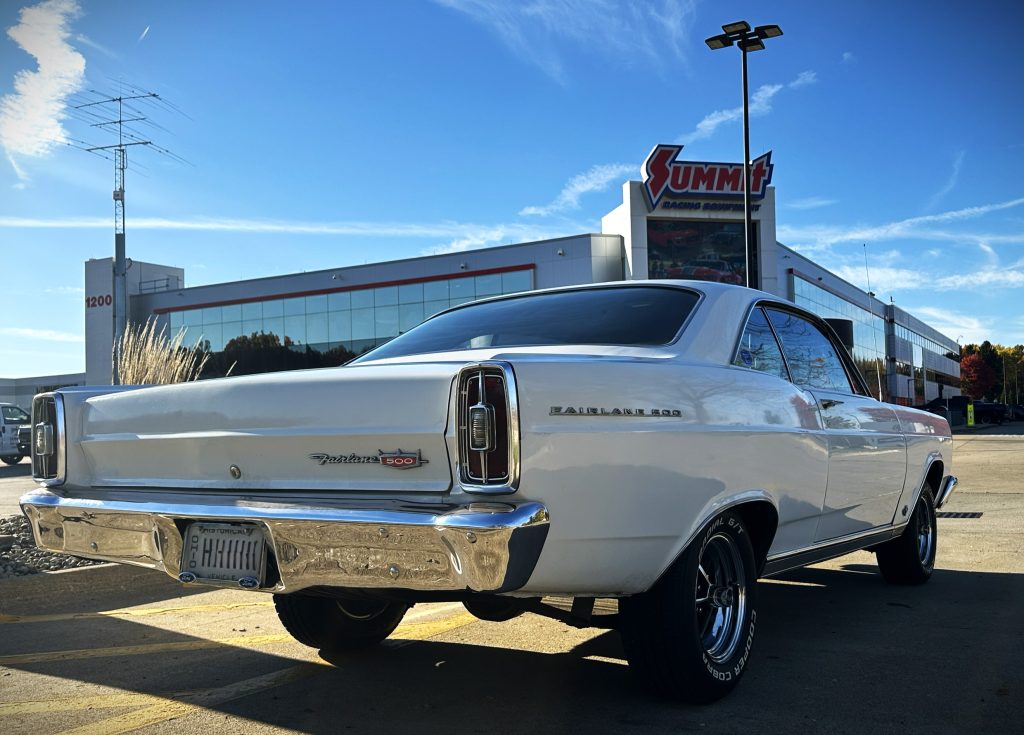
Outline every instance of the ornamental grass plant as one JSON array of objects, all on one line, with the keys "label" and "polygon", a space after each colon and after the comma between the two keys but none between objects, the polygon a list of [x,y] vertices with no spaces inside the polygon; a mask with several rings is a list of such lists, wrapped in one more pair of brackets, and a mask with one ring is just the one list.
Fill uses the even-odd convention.
[{"label": "ornamental grass plant", "polygon": [[173,337],[168,337],[166,326],[157,330],[157,321],[151,318],[144,325],[128,324],[120,340],[115,343],[113,350],[113,361],[116,368],[115,384],[128,385],[147,385],[181,383],[198,380],[211,353],[203,347],[201,336],[191,348],[183,346],[185,331],[180,329]]}]

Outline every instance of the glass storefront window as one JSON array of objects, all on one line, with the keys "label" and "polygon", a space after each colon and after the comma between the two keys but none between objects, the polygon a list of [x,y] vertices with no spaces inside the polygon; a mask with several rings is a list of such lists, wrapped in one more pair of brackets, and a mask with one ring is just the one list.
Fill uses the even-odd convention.
[{"label": "glass storefront window", "polygon": [[[746,283],[745,245],[744,226],[742,222],[723,222],[649,219],[647,223],[648,277],[654,279],[687,279],[711,281],[741,285]],[[751,256],[752,284],[757,285],[756,243],[757,223],[754,227],[755,252]]]},{"label": "glass storefront window", "polygon": [[253,302],[251,303],[246,303],[241,305],[242,311],[242,319],[246,321],[261,320],[263,316],[263,302]]},{"label": "glass storefront window", "polygon": [[419,283],[415,284],[407,284],[399,286],[399,304],[423,303],[424,299],[424,284]]},{"label": "glass storefront window", "polygon": [[333,293],[328,295],[328,310],[331,312],[343,310],[347,310],[351,308],[351,292],[341,292],[339,293]]},{"label": "glass storefront window", "polygon": [[423,285],[424,301],[426,302],[447,301],[449,298],[449,281],[447,280],[425,282]]},{"label": "glass storefront window", "polygon": [[305,302],[305,310],[306,314],[313,314],[326,312],[328,309],[328,300],[327,295],[315,295],[306,297]]},{"label": "glass storefront window", "polygon": [[477,298],[502,294],[502,283],[500,274],[490,274],[492,275],[477,276],[475,279],[475,290]]},{"label": "glass storefront window", "polygon": [[453,278],[394,286],[371,287],[328,294],[285,298],[201,308],[169,311],[167,317],[172,331],[187,330],[195,337],[201,333],[213,351],[221,351],[231,339],[262,333],[276,335],[283,345],[286,337],[300,350],[308,346],[321,350],[339,347],[359,354],[413,328],[437,312],[480,298],[531,290],[534,286],[532,269],[478,276],[457,276]]},{"label": "glass storefront window", "polygon": [[306,319],[306,342],[311,345],[315,345],[329,342],[328,321],[328,317],[327,313],[318,313],[316,314],[307,314]]},{"label": "glass storefront window", "polygon": [[263,302],[263,319],[280,317],[284,316],[283,305],[283,301],[279,299],[275,299]]},{"label": "glass storefront window", "polygon": [[502,294],[516,293],[533,289],[533,272],[528,269],[501,274],[502,290]]}]

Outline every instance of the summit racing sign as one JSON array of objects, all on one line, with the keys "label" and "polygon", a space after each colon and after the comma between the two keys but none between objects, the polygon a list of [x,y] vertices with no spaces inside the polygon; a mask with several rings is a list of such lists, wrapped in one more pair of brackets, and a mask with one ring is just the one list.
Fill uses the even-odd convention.
[{"label": "summit racing sign", "polygon": [[[684,146],[678,145],[657,145],[645,160],[643,186],[651,210],[656,209],[663,196],[743,196],[743,165],[734,163],[693,162],[675,160]],[[774,168],[770,151],[751,162],[751,199],[763,198]]]}]

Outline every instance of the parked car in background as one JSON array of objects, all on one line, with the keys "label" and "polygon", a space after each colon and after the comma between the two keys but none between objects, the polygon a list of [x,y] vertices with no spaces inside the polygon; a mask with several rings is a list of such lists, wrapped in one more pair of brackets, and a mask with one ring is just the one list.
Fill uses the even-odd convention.
[{"label": "parked car in background", "polygon": [[31,418],[29,414],[18,406],[10,403],[0,403],[0,460],[9,465],[17,464],[25,457],[29,455],[29,446],[22,441],[19,437],[20,430],[30,428]]},{"label": "parked car in background", "polygon": [[[767,293],[724,284],[694,281],[634,281],[503,296],[447,310],[342,368],[236,377],[132,390],[73,388],[36,396],[33,406],[33,468],[41,487],[20,500],[39,545],[46,549],[159,569],[188,585],[204,584],[271,593],[284,628],[308,646],[335,651],[378,644],[394,630],[411,604],[457,599],[482,620],[508,620],[528,610],[572,623],[619,629],[630,665],[650,689],[675,699],[706,703],[731,691],[745,671],[758,624],[758,579],[861,549],[873,550],[884,579],[897,584],[923,584],[933,573],[937,544],[935,513],[955,487],[949,423],[934,414],[875,401],[844,346],[821,318]],[[618,613],[601,615],[595,598],[618,598]],[[570,612],[544,602],[551,595],[575,598]]]},{"label": "parked car in background", "polygon": [[976,424],[1002,424],[1006,421],[1011,419],[1011,412],[1009,406],[1003,403],[974,401],[974,416]]}]

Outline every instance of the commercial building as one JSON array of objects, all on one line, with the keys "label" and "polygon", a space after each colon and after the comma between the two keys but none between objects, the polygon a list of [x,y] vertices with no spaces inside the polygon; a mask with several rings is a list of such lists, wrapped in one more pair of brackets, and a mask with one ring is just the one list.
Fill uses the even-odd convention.
[{"label": "commercial building", "polygon": [[[405,331],[440,310],[478,298],[556,286],[648,278],[689,278],[745,284],[748,265],[745,255],[741,164],[678,161],[681,146],[657,146],[645,162],[643,180],[624,182],[622,203],[602,219],[602,232],[485,249],[187,288],[182,268],[137,262],[129,267],[130,321],[140,323],[154,316],[172,332],[185,329],[187,343],[200,337],[218,352],[234,338],[261,332],[275,335],[294,348],[322,351],[341,348],[358,354]],[[753,161],[751,181],[754,239],[749,265],[752,285],[800,304],[826,318],[851,322],[852,352],[873,390],[884,399],[909,405],[959,394],[959,345],[918,318],[859,289],[776,240],[775,188],[770,185],[774,166],[770,152]],[[86,262],[86,383],[110,383],[113,324],[111,260]]]}]

